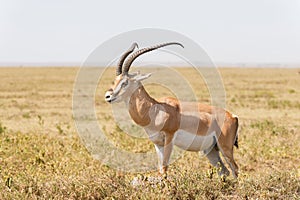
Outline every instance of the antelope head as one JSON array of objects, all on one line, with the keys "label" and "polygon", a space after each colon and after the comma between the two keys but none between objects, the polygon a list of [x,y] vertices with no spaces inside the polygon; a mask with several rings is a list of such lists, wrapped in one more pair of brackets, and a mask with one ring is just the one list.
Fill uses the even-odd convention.
[{"label": "antelope head", "polygon": [[132,63],[139,56],[147,52],[152,51],[159,48],[170,45],[179,45],[183,48],[183,45],[179,43],[175,42],[168,42],[170,43],[165,43],[154,46],[144,48],[132,53],[135,49],[137,47],[138,47],[137,43],[133,43],[131,47],[122,55],[117,66],[116,72],[116,76],[112,86],[109,90],[106,91],[105,96],[105,100],[110,103],[113,103],[123,101],[129,98],[134,91],[139,87],[141,86],[141,81],[146,79],[150,77],[152,73],[148,74],[141,74],[138,72],[131,74],[128,73]]}]

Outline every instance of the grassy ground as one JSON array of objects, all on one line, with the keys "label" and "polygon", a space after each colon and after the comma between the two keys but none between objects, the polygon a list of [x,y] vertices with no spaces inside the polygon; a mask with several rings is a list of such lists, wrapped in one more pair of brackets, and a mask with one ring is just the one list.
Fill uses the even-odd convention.
[{"label": "grassy ground", "polygon": [[[156,172],[134,174],[114,170],[110,166],[93,159],[82,143],[76,131],[72,113],[72,95],[74,81],[79,68],[0,68],[0,192],[0,199],[112,199],[134,199],[138,198],[147,199],[173,198],[184,199],[250,199],[263,198],[270,199],[300,199],[300,75],[298,69],[240,69],[230,68],[220,69],[226,91],[226,108],[240,116],[241,127],[239,133],[239,144],[240,148],[235,150],[235,157],[240,169],[240,177],[236,180],[229,176],[226,180],[217,177],[215,170],[211,168],[207,160],[195,153],[188,152],[170,166],[169,178],[158,184],[153,184],[149,181],[145,181],[143,186],[133,187],[131,182],[134,177],[157,176]],[[107,71],[96,92],[96,113],[100,122],[107,121],[102,127],[115,145],[132,152],[153,151],[153,145],[145,139],[135,140],[123,133],[115,124],[110,112],[110,106],[103,101],[103,93],[108,87],[112,80],[114,71]],[[210,103],[210,96],[204,83],[193,70],[184,68],[176,70],[188,79],[197,96],[201,101]],[[158,86],[147,86],[149,92],[157,98],[171,92]]]}]

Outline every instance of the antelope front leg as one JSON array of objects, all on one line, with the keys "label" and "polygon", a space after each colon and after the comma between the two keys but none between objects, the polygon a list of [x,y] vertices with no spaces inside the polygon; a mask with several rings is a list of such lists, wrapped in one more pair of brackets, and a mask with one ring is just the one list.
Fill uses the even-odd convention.
[{"label": "antelope front leg", "polygon": [[154,144],[155,146],[156,151],[158,158],[158,169],[161,174],[163,173],[163,166],[162,168],[163,164],[163,158],[164,150],[164,146],[159,146],[161,145]]},{"label": "antelope front leg", "polygon": [[173,135],[170,135],[166,134],[165,137],[164,147],[162,163],[162,167],[161,174],[165,174],[167,173],[167,169],[169,164],[170,157],[173,149],[174,144],[173,143]]}]

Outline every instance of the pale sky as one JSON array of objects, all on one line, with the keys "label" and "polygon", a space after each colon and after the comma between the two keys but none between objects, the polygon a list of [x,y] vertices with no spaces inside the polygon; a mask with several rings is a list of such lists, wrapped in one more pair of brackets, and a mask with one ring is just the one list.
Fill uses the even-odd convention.
[{"label": "pale sky", "polygon": [[120,33],[142,28],[158,28],[172,30],[187,36],[203,47],[214,62],[235,63],[300,63],[300,0],[211,0],[178,1],[172,0],[156,0],[146,1],[136,0],[119,1],[111,0],[105,1],[46,0],[42,1],[34,0],[0,0],[0,63],[64,63],[68,62],[81,63],[87,58],[90,52],[103,42]]}]

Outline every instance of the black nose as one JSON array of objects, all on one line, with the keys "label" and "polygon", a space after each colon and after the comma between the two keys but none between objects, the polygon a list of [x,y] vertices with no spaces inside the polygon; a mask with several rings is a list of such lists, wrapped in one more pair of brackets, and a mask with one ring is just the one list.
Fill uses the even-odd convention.
[{"label": "black nose", "polygon": [[106,99],[110,98],[110,95],[106,95],[105,97]]}]

